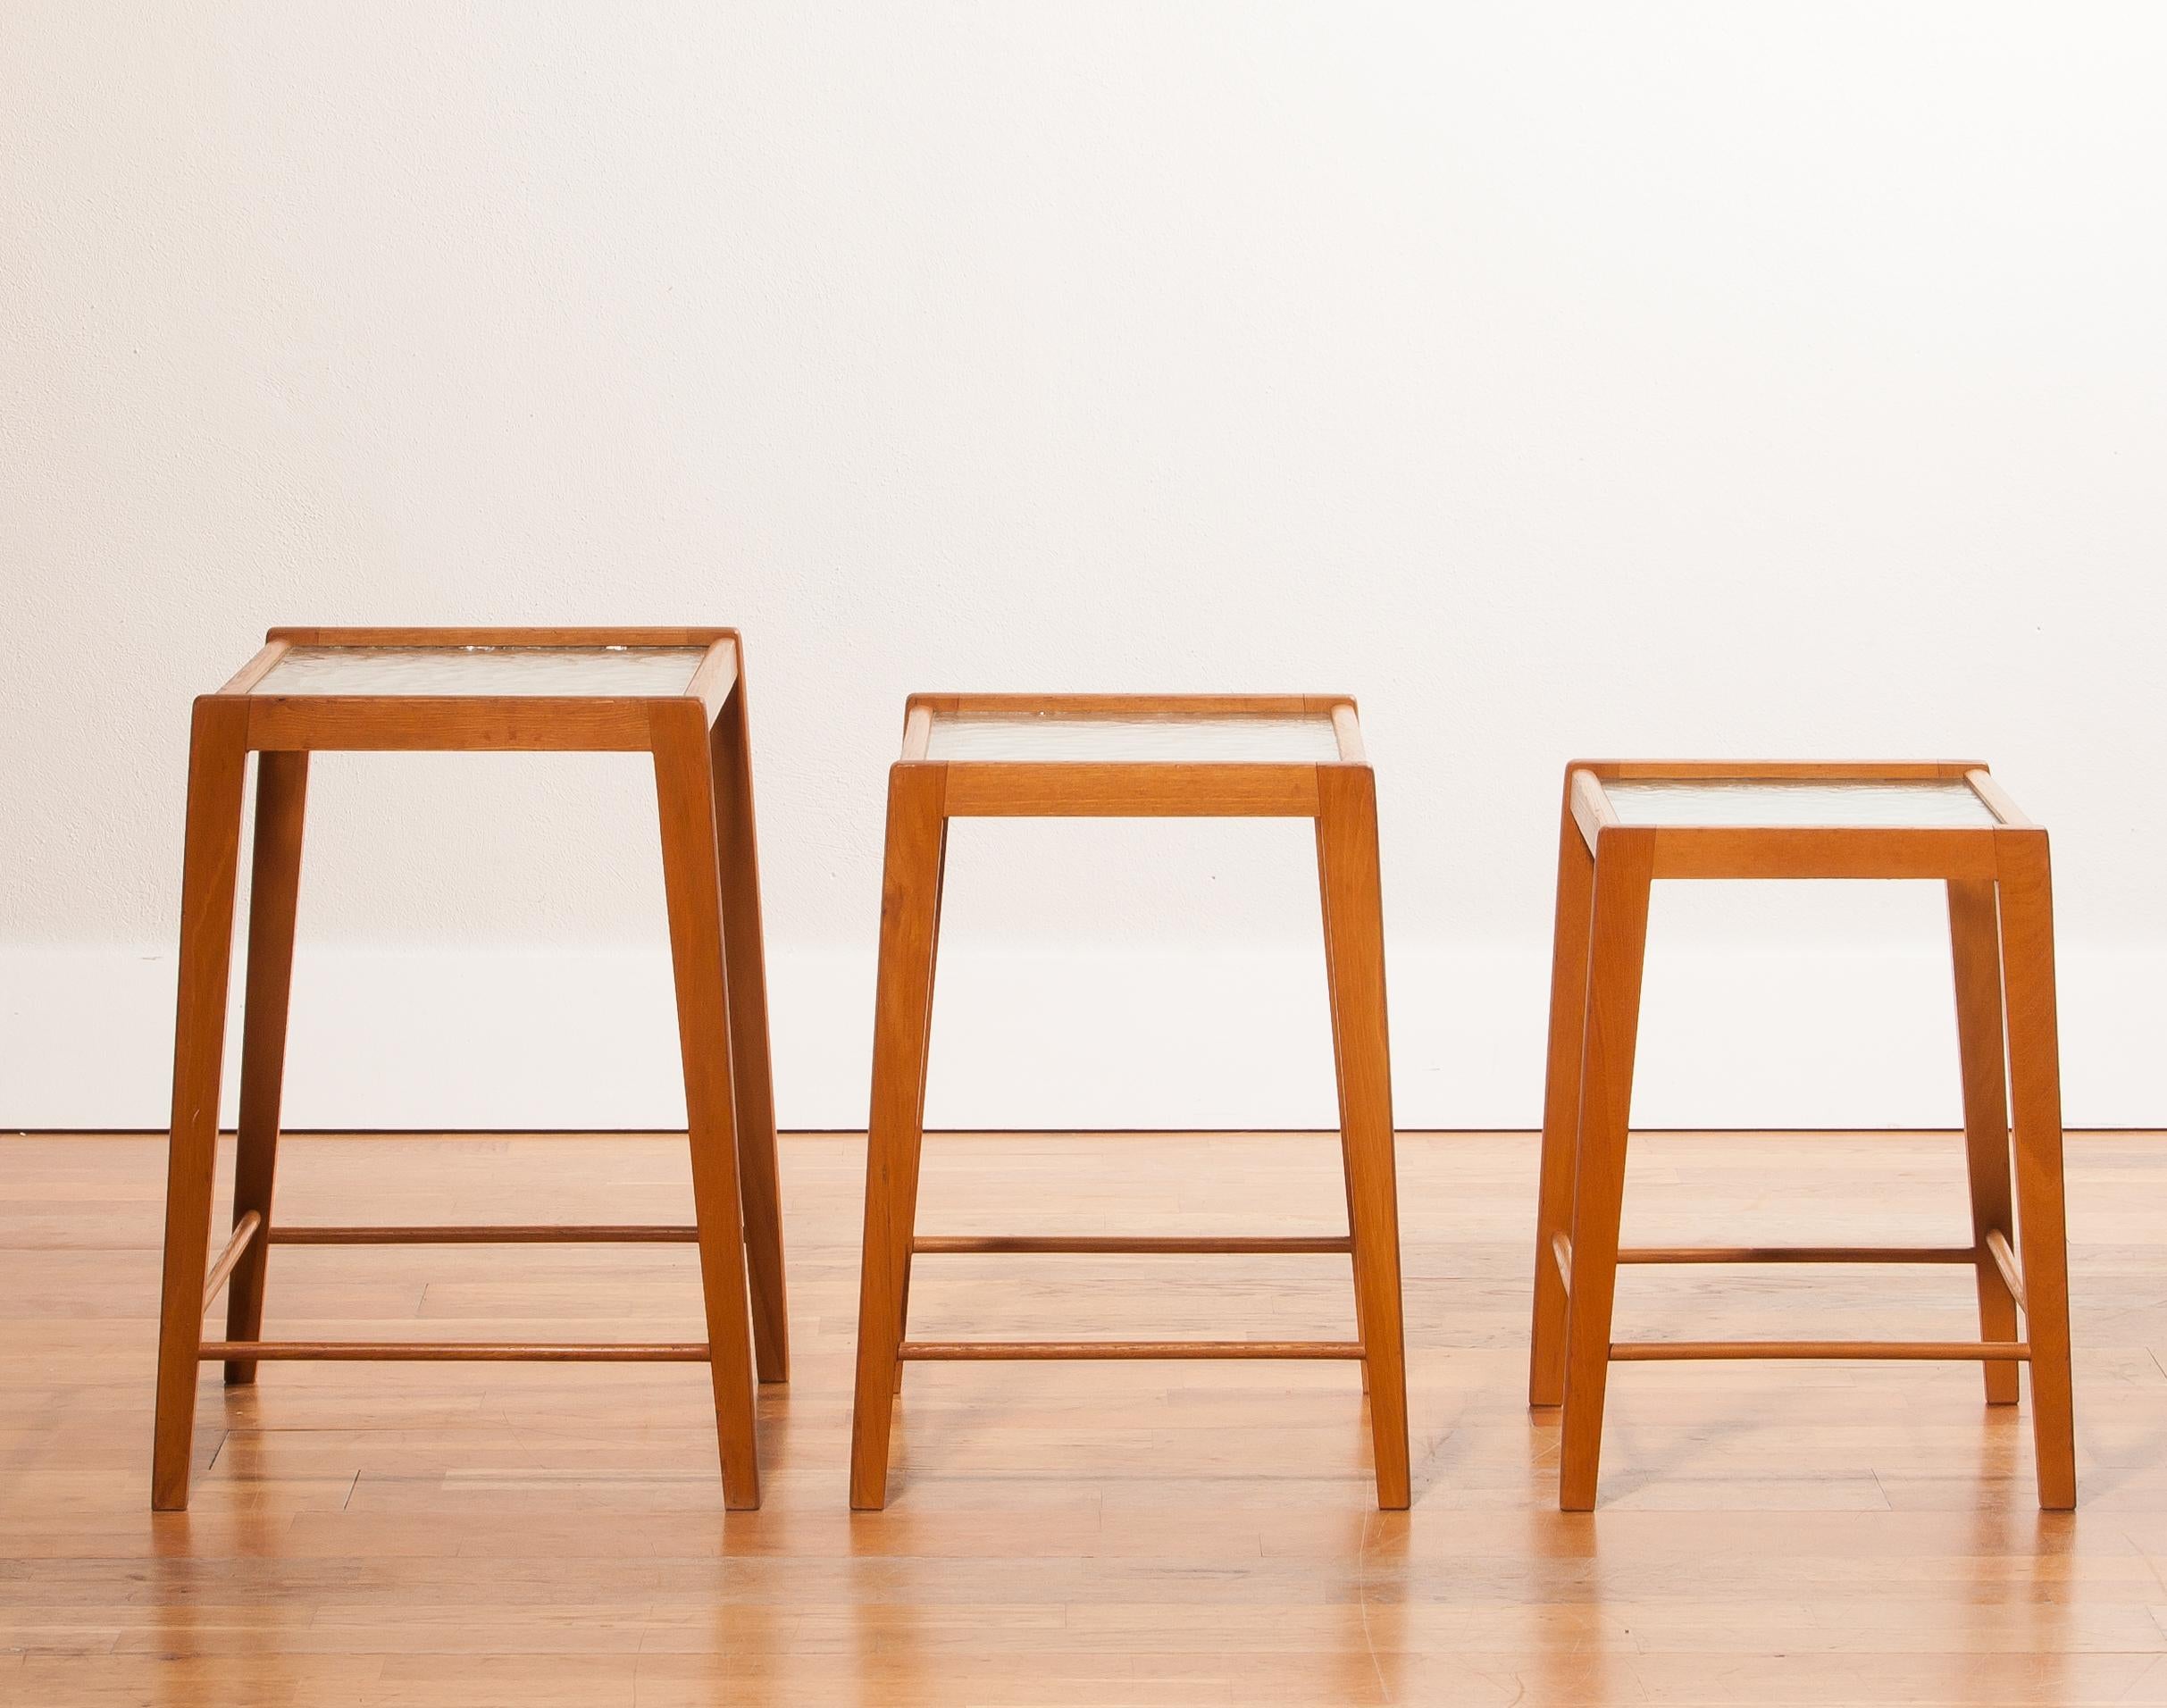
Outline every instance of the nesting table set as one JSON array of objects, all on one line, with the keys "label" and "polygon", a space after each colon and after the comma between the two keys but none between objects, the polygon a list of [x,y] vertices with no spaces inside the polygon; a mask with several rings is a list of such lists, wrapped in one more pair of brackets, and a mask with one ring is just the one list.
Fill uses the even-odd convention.
[{"label": "nesting table set", "polygon": [[[710,1365],[725,1505],[759,1504],[752,1385],[788,1379],[787,1319],[743,647],[731,629],[277,629],[238,675],[196,702],[191,741],[152,1492],[155,1509],[186,1508],[199,1364],[221,1361],[228,1386],[253,1383],[262,1361],[324,1359],[678,1361]],[[919,696],[908,701],[902,755],[890,771],[849,1487],[853,1508],[884,1506],[891,1418],[907,1362],[996,1359],[1334,1359],[1360,1367],[1380,1507],[1407,1507],[1410,1478],[1375,784],[1353,701],[1342,696]],[[1979,766],[1587,762],[1566,768],[1537,1215],[1530,1402],[1562,1408],[1561,1507],[1594,1506],[1608,1365],[1624,1360],[1746,1357],[1981,1360],[1989,1403],[2012,1404],[2029,1364],[2040,1505],[2065,1509],[2076,1500],[2048,845]],[[655,768],[694,1186],[692,1225],[331,1227],[280,1224],[272,1206],[308,758],[314,750],[645,751]],[[920,1235],[916,1223],[928,1040],[949,820],[969,816],[1304,817],[1315,823],[1348,1220],[1345,1235],[1166,1237]],[[1619,1220],[1650,883],[1655,879],[1920,878],[1947,885],[1974,1238],[1961,1247],[1620,1248]],[[295,1342],[263,1338],[268,1247],[280,1244],[659,1241],[698,1245],[708,1336],[705,1343]],[[908,1336],[908,1288],[916,1256],[1053,1252],[1343,1255],[1353,1278],[1353,1338],[1326,1341],[920,1341]],[[1921,1262],[1973,1269],[1980,1338],[1950,1342],[1612,1342],[1611,1307],[1619,1263]],[[213,1170],[247,759],[258,757],[231,1233],[210,1252]],[[223,1292],[226,1337],[205,1339],[202,1320]]]}]

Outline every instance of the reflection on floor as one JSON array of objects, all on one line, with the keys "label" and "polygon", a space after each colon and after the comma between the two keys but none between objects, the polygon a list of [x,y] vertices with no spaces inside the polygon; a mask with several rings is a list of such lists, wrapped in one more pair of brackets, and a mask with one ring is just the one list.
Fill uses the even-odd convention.
[{"label": "reflection on floor", "polygon": [[[1600,1511],[1555,1511],[1556,1418],[1523,1404],[1535,1152],[1530,1135],[1405,1135],[1401,1147],[1416,1486],[1411,1513],[1376,1512],[1356,1369],[1335,1364],[956,1364],[909,1370],[887,1512],[852,1517],[844,1503],[863,1144],[848,1137],[783,1143],[795,1380],[762,1394],[765,1510],[724,1515],[704,1370],[696,1366],[271,1365],[255,1390],[203,1389],[193,1511],[154,1519],[146,1505],[163,1142],[138,1137],[0,1139],[0,1701],[41,1703],[805,1704],[2167,1702],[2167,1143],[2149,1135],[2072,1135],[2070,1165],[2081,1507],[2073,1516],[2036,1511],[2024,1409],[1986,1411],[1976,1365],[1630,1365],[1614,1370]],[[958,1136],[928,1143],[921,1229],[929,1232],[1334,1233],[1343,1201],[1335,1142],[1321,1135]],[[702,1338],[689,1247],[280,1248],[266,1332],[320,1337]],[[1728,1134],[1636,1139],[1626,1234],[1638,1243],[1962,1243],[1968,1232],[1956,1138]],[[913,1334],[929,1337],[1342,1336],[1351,1329],[1343,1258],[925,1257],[913,1288]],[[681,1139],[544,1137],[290,1140],[278,1208],[293,1221],[689,1219]],[[1966,1270],[1693,1268],[1624,1275],[1619,1335],[1970,1336],[1977,1327]]]}]

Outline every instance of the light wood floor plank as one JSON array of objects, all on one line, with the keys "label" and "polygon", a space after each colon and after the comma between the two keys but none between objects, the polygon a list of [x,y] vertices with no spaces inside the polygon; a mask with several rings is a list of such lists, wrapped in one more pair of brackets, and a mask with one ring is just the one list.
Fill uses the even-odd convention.
[{"label": "light wood floor plank", "polygon": [[[889,1510],[852,1515],[845,1505],[864,1147],[847,1136],[785,1139],[793,1379],[757,1394],[766,1505],[724,1512],[706,1373],[695,1366],[267,1365],[253,1389],[201,1388],[191,1511],[146,1511],[163,1142],[130,1136],[0,1139],[0,1699],[46,1704],[2167,1704],[2167,1144],[2155,1135],[2072,1135],[2068,1145],[2080,1508],[2037,1510],[2027,1404],[1988,1411],[1973,1365],[1629,1365],[1612,1371],[1598,1511],[1556,1512],[1557,1417],[1524,1405],[1535,1140],[1505,1135],[1406,1135],[1400,1143],[1414,1508],[1378,1512],[1356,1369],[1309,1364],[924,1365],[898,1404]],[[1326,1135],[931,1138],[918,1219],[928,1233],[1336,1234],[1344,1193]],[[272,1253],[266,1332],[282,1337],[699,1338],[702,1312],[691,1252],[676,1247],[280,1247]],[[1636,1135],[1625,1195],[1632,1243],[1962,1243],[1969,1237],[1962,1143],[1954,1135]],[[1343,1337],[1353,1320],[1343,1258],[926,1255],[912,1282],[914,1337]],[[679,1136],[292,1139],[280,1163],[279,1215],[298,1221],[685,1219],[690,1181]],[[1619,1279],[1620,1336],[1970,1336],[1978,1324],[1970,1269],[1629,1268]]]}]

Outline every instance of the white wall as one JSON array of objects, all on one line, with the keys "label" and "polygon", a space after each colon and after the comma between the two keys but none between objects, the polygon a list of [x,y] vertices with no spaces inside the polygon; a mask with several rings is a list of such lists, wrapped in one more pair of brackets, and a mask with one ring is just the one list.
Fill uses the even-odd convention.
[{"label": "white wall", "polygon": [[[2167,24],[2154,6],[1231,4],[110,4],[13,0],[0,21],[0,1122],[163,1124],[188,697],[222,680],[269,622],[735,622],[749,631],[785,1122],[861,1119],[883,770],[911,688],[1352,690],[1380,767],[1402,1122],[1533,1122],[1559,766],[1572,752],[1984,757],[2055,838],[2071,1121],[2167,1124],[2155,1042],[2167,1017],[2157,673],[2167,526]],[[662,1122],[676,1109],[648,779],[624,760],[330,758],[316,766],[290,1111],[297,1124]],[[958,833],[933,1117],[1035,1124],[1329,1120],[1313,888],[1294,825],[967,825]],[[1660,896],[1642,1116],[1659,1122],[1948,1121],[1955,1093],[1932,894],[1748,890]]]}]

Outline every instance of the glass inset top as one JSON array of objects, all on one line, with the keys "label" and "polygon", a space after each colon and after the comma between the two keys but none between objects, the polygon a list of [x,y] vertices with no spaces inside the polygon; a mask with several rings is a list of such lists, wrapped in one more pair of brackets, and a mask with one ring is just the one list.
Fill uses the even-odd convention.
[{"label": "glass inset top", "polygon": [[705,652],[700,648],[461,646],[409,647],[295,646],[250,691],[258,695],[335,695],[383,697],[655,697],[684,694]]},{"label": "glass inset top", "polygon": [[1619,820],[1625,825],[1669,827],[1987,829],[1999,822],[1970,784],[1959,780],[1815,780],[1701,778],[1602,782],[1602,788]]},{"label": "glass inset top", "polygon": [[1337,762],[1341,753],[1329,712],[1284,715],[1158,713],[1136,714],[1058,711],[1042,713],[1004,711],[934,712],[925,758],[943,761],[1148,763],[1152,762],[1301,764]]}]

